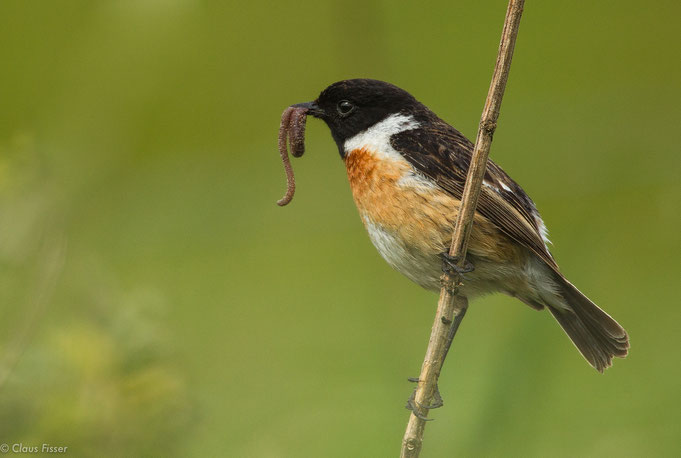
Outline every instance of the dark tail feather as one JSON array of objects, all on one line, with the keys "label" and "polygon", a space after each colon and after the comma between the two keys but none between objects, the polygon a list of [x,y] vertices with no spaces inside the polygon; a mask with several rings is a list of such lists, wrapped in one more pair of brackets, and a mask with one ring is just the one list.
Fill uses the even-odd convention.
[{"label": "dark tail feather", "polygon": [[566,279],[556,273],[556,282],[560,288],[559,292],[569,307],[569,309],[558,309],[551,306],[547,307],[578,349],[591,365],[600,372],[611,366],[613,357],[625,357],[628,353],[629,339],[625,330],[611,317],[592,302]]}]

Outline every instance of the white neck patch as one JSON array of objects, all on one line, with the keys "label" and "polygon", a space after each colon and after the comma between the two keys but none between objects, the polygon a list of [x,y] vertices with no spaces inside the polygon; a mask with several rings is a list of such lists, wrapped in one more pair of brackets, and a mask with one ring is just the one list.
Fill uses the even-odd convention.
[{"label": "white neck patch", "polygon": [[415,129],[420,126],[413,116],[398,113],[391,115],[367,129],[346,140],[344,144],[344,151],[346,155],[351,153],[354,149],[366,149],[378,156],[383,158],[398,159],[403,160],[400,154],[394,149],[390,143],[390,136],[406,131]]}]

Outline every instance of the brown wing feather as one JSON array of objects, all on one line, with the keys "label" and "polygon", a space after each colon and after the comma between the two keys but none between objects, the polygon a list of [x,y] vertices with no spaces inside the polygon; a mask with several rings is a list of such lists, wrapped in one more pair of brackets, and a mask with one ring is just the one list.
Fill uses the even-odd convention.
[{"label": "brown wing feather", "polygon": [[[473,148],[473,144],[453,127],[438,119],[427,123],[428,127],[411,130],[394,135],[391,139],[392,146],[403,155],[417,171],[437,183],[441,188],[457,198],[461,198]],[[491,221],[509,237],[531,250],[553,269],[559,271],[556,264],[544,242],[539,225],[541,220],[533,202],[520,186],[507,175],[500,167],[490,160],[488,162],[485,179],[487,186],[483,186],[476,210]]]}]

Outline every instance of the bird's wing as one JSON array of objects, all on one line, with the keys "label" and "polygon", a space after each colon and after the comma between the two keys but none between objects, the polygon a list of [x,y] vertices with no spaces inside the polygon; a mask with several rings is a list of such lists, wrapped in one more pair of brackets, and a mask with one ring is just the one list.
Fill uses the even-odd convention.
[{"label": "bird's wing", "polygon": [[[461,199],[473,148],[473,144],[460,133],[444,122],[430,124],[429,128],[419,128],[392,135],[391,144],[416,170],[436,183],[444,190],[456,198]],[[546,237],[544,225],[533,202],[520,186],[492,161],[488,161],[482,189],[478,201],[476,210],[493,223],[504,233],[533,252],[553,269],[557,271],[557,266],[546,245]]]}]

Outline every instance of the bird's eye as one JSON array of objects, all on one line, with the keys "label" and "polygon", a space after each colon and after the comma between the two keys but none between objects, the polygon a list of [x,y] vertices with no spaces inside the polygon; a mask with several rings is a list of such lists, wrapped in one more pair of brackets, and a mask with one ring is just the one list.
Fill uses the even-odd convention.
[{"label": "bird's eye", "polygon": [[355,108],[355,105],[354,105],[350,102],[346,100],[340,100],[342,101],[338,102],[337,108],[338,112],[341,116],[346,116],[350,114]]}]

